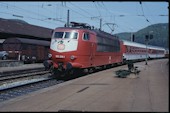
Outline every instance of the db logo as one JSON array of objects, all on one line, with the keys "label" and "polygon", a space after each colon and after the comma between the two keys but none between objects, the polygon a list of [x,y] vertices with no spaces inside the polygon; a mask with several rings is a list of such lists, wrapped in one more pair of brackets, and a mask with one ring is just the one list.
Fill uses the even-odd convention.
[{"label": "db logo", "polygon": [[65,45],[63,44],[58,44],[57,48],[60,50],[64,50],[65,49]]}]

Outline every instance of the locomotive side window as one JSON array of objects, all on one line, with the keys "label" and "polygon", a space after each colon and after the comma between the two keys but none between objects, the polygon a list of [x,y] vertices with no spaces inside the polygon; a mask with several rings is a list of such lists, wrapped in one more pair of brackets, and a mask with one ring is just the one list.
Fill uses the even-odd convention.
[{"label": "locomotive side window", "polygon": [[90,37],[88,33],[84,33],[83,39],[86,40],[90,40]]},{"label": "locomotive side window", "polygon": [[101,36],[97,36],[97,51],[102,52],[119,52],[120,50],[120,43],[118,39],[113,39]]},{"label": "locomotive side window", "polygon": [[115,42],[114,45],[113,45],[115,50],[113,51],[116,52],[120,51],[120,43],[118,39],[115,39],[114,42]]}]

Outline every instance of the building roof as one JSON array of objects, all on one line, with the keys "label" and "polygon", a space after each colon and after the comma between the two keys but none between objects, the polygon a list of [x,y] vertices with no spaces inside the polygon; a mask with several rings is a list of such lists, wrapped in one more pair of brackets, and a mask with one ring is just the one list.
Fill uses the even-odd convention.
[{"label": "building roof", "polygon": [[[17,35],[17,36],[21,35],[22,37],[25,36],[35,37],[40,38],[47,40],[51,38],[52,29],[41,27],[29,24],[25,22],[26,23],[19,21],[14,21],[10,19],[4,19],[0,18],[0,34],[6,34],[10,35],[8,37],[11,35]],[[0,38],[3,38],[2,35],[1,36]]]},{"label": "building roof", "polygon": [[13,44],[11,43],[17,44],[17,42],[25,44],[38,45],[46,46],[50,46],[50,41],[39,40],[33,39],[29,39],[14,37],[10,38],[9,38],[4,41],[4,44],[7,44],[5,43],[10,44],[10,43]]}]

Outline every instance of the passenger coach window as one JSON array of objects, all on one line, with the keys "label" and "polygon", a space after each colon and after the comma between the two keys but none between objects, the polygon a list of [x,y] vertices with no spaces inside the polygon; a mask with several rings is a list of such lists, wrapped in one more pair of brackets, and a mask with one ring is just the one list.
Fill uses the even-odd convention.
[{"label": "passenger coach window", "polygon": [[84,33],[83,39],[86,40],[90,40],[89,34],[88,33]]}]

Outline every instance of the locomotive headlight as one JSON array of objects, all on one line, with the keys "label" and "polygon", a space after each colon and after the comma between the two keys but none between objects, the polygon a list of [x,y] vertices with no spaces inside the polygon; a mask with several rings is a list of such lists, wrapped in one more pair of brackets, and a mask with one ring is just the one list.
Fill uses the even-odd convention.
[{"label": "locomotive headlight", "polygon": [[77,57],[73,55],[71,55],[70,58],[72,60],[76,59]]},{"label": "locomotive headlight", "polygon": [[52,56],[52,54],[48,54],[48,57],[51,58]]}]

